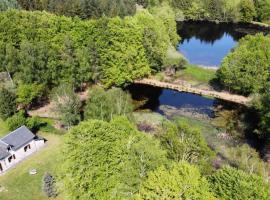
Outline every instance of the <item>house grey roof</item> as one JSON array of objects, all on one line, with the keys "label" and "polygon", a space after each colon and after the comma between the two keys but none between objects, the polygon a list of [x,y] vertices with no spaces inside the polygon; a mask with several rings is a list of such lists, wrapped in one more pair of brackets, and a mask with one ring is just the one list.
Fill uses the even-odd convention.
[{"label": "house grey roof", "polygon": [[14,150],[16,150],[22,147],[26,144],[28,143],[35,138],[35,136],[27,127],[23,126],[10,133],[1,139],[0,140],[2,143],[6,143],[7,144]]},{"label": "house grey roof", "polygon": [[7,149],[8,148],[4,148],[0,146],[0,160],[1,160],[9,156],[10,154]]}]

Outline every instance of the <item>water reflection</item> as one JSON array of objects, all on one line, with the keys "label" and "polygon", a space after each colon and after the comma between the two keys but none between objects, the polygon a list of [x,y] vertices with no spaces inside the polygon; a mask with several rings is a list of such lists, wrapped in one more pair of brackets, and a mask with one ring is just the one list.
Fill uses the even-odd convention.
[{"label": "water reflection", "polygon": [[167,117],[173,117],[179,115],[187,115],[191,117],[206,118],[212,118],[214,115],[214,108],[218,101],[213,99],[209,99],[204,97],[187,93],[177,92],[172,90],[157,88],[151,86],[139,85],[130,85],[128,89],[131,94],[133,99],[137,101],[144,101],[144,104],[139,107],[139,109],[148,109],[152,111],[157,112]]},{"label": "water reflection", "polygon": [[236,46],[238,41],[243,37],[249,33],[252,34],[260,31],[253,29],[255,28],[244,24],[237,24],[219,23],[219,24],[208,22],[194,22],[190,21],[188,22],[178,23],[178,33],[182,38],[181,42],[178,47],[178,50],[188,59],[191,64],[195,64],[200,65],[211,67],[218,67],[221,63],[224,57]]}]

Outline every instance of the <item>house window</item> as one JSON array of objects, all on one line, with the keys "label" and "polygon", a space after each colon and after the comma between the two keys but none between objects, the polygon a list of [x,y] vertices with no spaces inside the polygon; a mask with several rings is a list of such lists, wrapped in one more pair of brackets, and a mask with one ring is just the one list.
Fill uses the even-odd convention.
[{"label": "house window", "polygon": [[16,158],[14,154],[8,158],[8,161],[9,163],[12,162],[13,158],[15,161]]},{"label": "house window", "polygon": [[0,162],[0,171],[3,171],[2,164]]},{"label": "house window", "polygon": [[10,156],[8,159],[9,164],[12,160],[13,156]]},{"label": "house window", "polygon": [[28,145],[24,147],[24,151],[26,152],[31,149],[30,143],[29,145]]}]

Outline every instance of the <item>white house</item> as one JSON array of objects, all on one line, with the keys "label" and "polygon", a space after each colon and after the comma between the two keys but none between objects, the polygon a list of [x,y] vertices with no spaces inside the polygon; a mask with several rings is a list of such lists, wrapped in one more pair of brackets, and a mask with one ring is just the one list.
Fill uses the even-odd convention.
[{"label": "white house", "polygon": [[2,138],[0,138],[0,174],[5,172],[5,171],[18,163],[31,154],[39,150],[45,143],[45,139],[39,137],[33,134],[27,127],[23,126],[10,133]]}]

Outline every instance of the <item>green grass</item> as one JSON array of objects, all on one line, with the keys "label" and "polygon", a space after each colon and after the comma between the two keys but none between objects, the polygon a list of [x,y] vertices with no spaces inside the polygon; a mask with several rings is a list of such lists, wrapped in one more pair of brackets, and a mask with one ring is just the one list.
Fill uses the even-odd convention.
[{"label": "green grass", "polygon": [[4,136],[5,135],[9,132],[9,130],[5,122],[1,119],[0,120],[0,137]]},{"label": "green grass", "polygon": [[216,70],[211,69],[207,69],[194,65],[186,65],[185,68],[179,71],[178,72],[177,77],[187,81],[189,81],[201,83],[205,83],[207,84],[216,77]]},{"label": "green grass", "polygon": [[[7,191],[0,193],[0,200],[48,200],[48,198],[43,194],[42,189],[42,178],[45,172],[51,172],[53,175],[56,170],[56,167],[60,164],[59,159],[61,147],[63,142],[61,136],[57,135],[47,134],[42,134],[48,141],[45,147],[28,158],[22,162],[2,176],[0,176],[0,185],[4,187]],[[30,176],[28,173],[29,169],[33,168],[37,169],[37,175]],[[61,194],[56,198],[59,200],[65,199]]]}]

